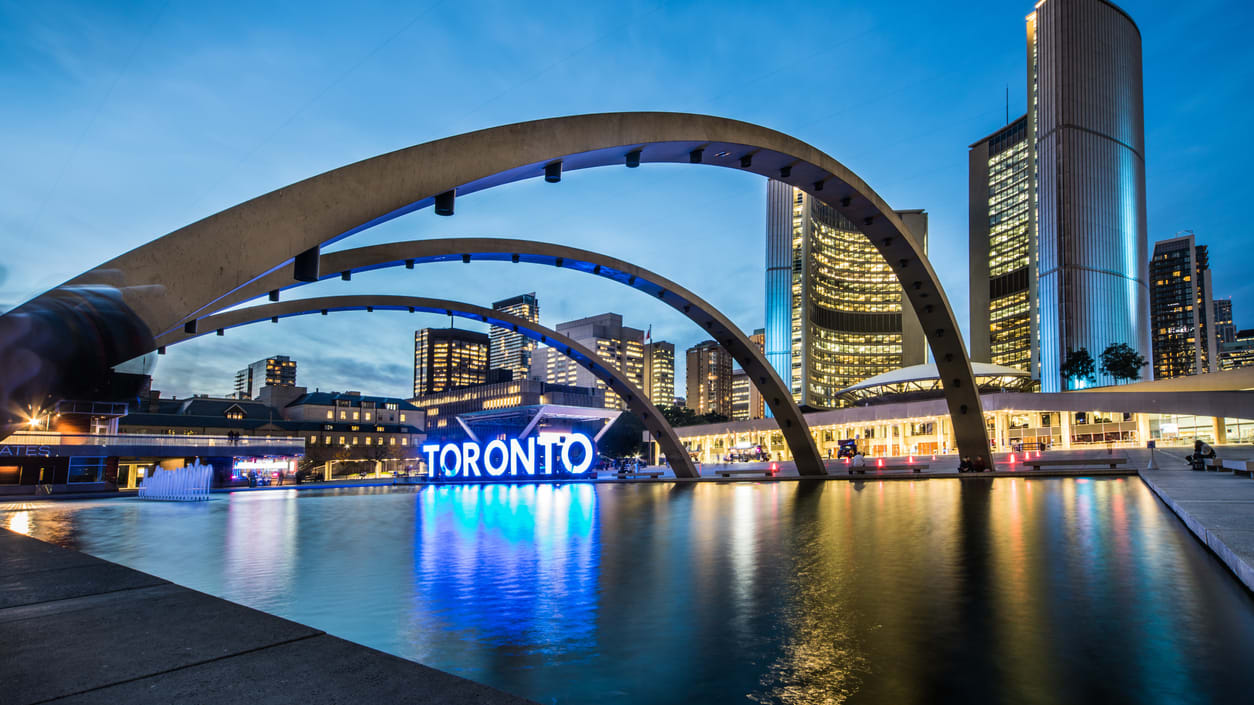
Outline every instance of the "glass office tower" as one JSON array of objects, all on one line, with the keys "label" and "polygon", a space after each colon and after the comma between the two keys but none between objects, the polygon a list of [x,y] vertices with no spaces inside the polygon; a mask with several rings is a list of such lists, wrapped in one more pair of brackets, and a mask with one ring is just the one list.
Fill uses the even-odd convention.
[{"label": "glass office tower", "polygon": [[1039,367],[1036,354],[1036,251],[1032,189],[1032,161],[1027,129],[1027,119],[1025,115],[969,147],[969,247],[970,259],[969,296],[971,327],[971,359],[1020,369],[1039,379]]},{"label": "glass office tower", "polygon": [[415,332],[414,382],[414,398],[429,394],[487,382],[488,376],[489,336],[483,333],[455,328],[439,329],[428,328]]},{"label": "glass office tower", "polygon": [[[536,342],[521,333],[493,325],[489,331],[490,346],[489,351],[490,368],[508,370],[514,380],[527,379],[530,370],[532,355],[537,346]],[[533,292],[519,295],[493,303],[492,309],[516,316],[533,323],[539,323],[539,309],[537,295]]]},{"label": "glass office tower", "polygon": [[[1068,349],[1086,348],[1095,355],[1112,343],[1125,343],[1150,359],[1145,183],[1141,38],[1137,26],[1125,12],[1105,0],[1041,0],[1027,19],[1028,91],[1028,141],[1033,147],[1037,236],[1037,281],[1041,391],[1056,392],[1075,385],[1075,380],[1063,380],[1059,369]],[[1112,384],[1114,379],[1098,374],[1097,384]]]},{"label": "glass office tower", "polygon": [[[870,377],[899,367],[925,363],[925,342],[920,324],[911,307],[902,308],[903,292],[889,265],[862,232],[835,210],[788,184],[772,180],[768,183],[767,206],[765,351],[768,360],[790,387],[799,405],[812,408],[834,408],[847,403],[837,395],[842,389]],[[897,211],[916,239],[927,249],[927,215],[922,211]]]}]

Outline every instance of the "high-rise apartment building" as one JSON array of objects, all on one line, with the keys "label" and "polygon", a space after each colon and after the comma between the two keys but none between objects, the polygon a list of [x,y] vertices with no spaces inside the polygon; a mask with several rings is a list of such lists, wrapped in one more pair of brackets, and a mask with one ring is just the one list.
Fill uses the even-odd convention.
[{"label": "high-rise apartment building", "polygon": [[[510,329],[492,326],[489,332],[490,345],[489,352],[489,369],[501,369],[510,371],[512,379],[521,380],[527,379],[530,371],[531,359],[538,343],[522,334]],[[493,303],[492,308],[497,311],[510,314],[533,323],[539,323],[539,307],[535,292],[533,292],[516,296]]]},{"label": "high-rise apartment building", "polygon": [[686,351],[686,404],[698,414],[716,413],[731,417],[733,412],[732,403],[732,359],[729,353],[715,341],[710,339],[690,348]]},{"label": "high-rise apartment building", "polygon": [[[1141,35],[1131,16],[1106,0],[1040,0],[1027,18],[1027,139],[1032,148],[1037,247],[1036,264],[1040,379],[1042,392],[1059,392],[1073,381],[1062,379],[1060,368],[1068,349],[1102,350],[1111,343],[1125,343],[1144,356],[1150,357],[1149,323],[1148,248],[1146,218]],[[1114,379],[1099,374],[1097,384],[1112,384]]]},{"label": "high-rise apartment building", "polygon": [[1034,211],[1031,200],[1032,178],[1032,151],[1028,140],[1027,119],[1025,115],[969,147],[969,241],[970,263],[969,287],[971,359],[1020,369],[1040,377],[1036,359],[1036,287]]},{"label": "high-rise apartment building", "polygon": [[675,394],[675,349],[672,343],[664,341],[646,341],[643,347],[645,359],[644,364],[644,381],[643,390],[651,402],[656,405],[669,405],[673,403]]},{"label": "high-rise apartment building", "polygon": [[1213,318],[1217,343],[1235,342],[1237,334],[1232,313],[1232,300],[1228,299],[1214,299]]},{"label": "high-rise apartment building", "polygon": [[296,387],[297,362],[284,355],[270,357],[257,361],[238,371],[235,376],[233,396],[238,399],[253,399],[257,397],[263,386]]},{"label": "high-rise apartment building", "polygon": [[486,382],[488,378],[489,336],[481,332],[452,328],[443,329],[427,328],[415,332],[414,381],[413,393],[416,397]]},{"label": "high-rise apartment building", "polygon": [[[834,408],[845,402],[837,395],[841,390],[871,376],[900,367],[925,363],[925,339],[913,307],[901,305],[905,296],[889,264],[862,232],[834,209],[786,183],[768,181],[766,256],[766,326],[764,335],[766,356],[803,407]],[[926,251],[927,215],[922,211],[897,211],[910,231]],[[690,393],[689,406],[696,404]]]},{"label": "high-rise apartment building", "polygon": [[1150,283],[1153,375],[1155,380],[1214,371],[1218,366],[1216,338],[1212,321],[1214,310],[1207,247],[1196,245],[1193,233],[1157,242],[1149,266]]},{"label": "high-rise apartment building", "polygon": [[[643,391],[645,384],[645,371],[644,331],[624,326],[620,314],[605,313],[556,325],[556,330],[595,352],[606,364],[615,368]],[[625,409],[625,402],[599,379],[570,359],[552,348],[543,347],[536,350],[532,360],[530,377],[552,384],[598,388],[605,391],[605,407],[613,409]]]}]

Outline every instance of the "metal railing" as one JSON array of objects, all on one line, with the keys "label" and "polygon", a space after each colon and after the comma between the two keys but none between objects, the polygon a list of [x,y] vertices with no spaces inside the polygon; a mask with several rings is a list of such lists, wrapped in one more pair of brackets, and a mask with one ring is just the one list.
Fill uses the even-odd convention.
[{"label": "metal railing", "polygon": [[56,446],[138,446],[168,448],[200,448],[207,447],[273,449],[289,449],[295,446],[304,447],[305,439],[301,436],[268,437],[250,436],[229,437],[222,435],[121,434],[64,434],[45,432],[16,432],[2,441],[5,445]]}]

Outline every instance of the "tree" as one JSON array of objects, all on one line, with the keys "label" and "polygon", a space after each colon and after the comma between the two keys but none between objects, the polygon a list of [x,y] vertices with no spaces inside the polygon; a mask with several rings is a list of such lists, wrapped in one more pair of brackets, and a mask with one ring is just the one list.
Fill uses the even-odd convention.
[{"label": "tree", "polygon": [[643,422],[632,414],[624,412],[613,423],[597,443],[599,454],[613,458],[624,457],[634,457],[639,454],[645,428]]},{"label": "tree", "polygon": [[1144,357],[1125,343],[1116,343],[1108,346],[1100,355],[1100,368],[1102,373],[1110,375],[1117,381],[1132,381],[1140,378],[1141,370],[1147,363]]},{"label": "tree", "polygon": [[1069,387],[1072,380],[1085,380],[1091,383],[1095,382],[1095,364],[1091,355],[1084,346],[1077,351],[1068,349],[1063,363],[1060,368],[1060,372]]}]

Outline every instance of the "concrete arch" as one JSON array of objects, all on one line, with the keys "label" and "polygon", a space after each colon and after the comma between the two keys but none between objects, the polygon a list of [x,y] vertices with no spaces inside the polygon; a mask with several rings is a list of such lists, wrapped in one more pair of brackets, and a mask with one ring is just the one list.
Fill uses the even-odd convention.
[{"label": "concrete arch", "polygon": [[[103,286],[121,292],[120,313],[137,320],[152,335],[159,335],[201,315],[232,292],[266,274],[290,265],[296,278],[308,279],[316,268],[318,248],[385,221],[434,204],[439,214],[452,214],[456,197],[543,174],[548,181],[560,180],[562,173],[591,167],[662,162],[713,165],[755,173],[800,187],[856,224],[891,265],[923,325],[942,380],[960,454],[988,456],[989,445],[976,386],[955,316],[923,251],[895,212],[851,170],[812,146],[774,130],[724,118],[689,114],[640,112],[579,115],[507,125],[441,139],[357,162],[268,193],[203,219],[120,256],[5,315],[24,319],[12,329],[24,339],[8,344],[10,357],[59,360],[33,377],[53,395],[65,387],[72,370],[58,355],[56,336],[26,330],[58,302],[57,295]],[[0,398],[32,394],[25,380],[0,387]],[[106,340],[104,346],[140,348],[128,340]],[[115,365],[139,353],[131,348],[111,362]]]},{"label": "concrete arch", "polygon": [[308,314],[356,310],[392,310],[450,315],[508,328],[560,351],[588,370],[624,399],[628,406],[628,411],[642,420],[646,428],[658,442],[676,477],[695,478],[700,474],[671,426],[645,395],[617,370],[604,365],[592,350],[553,330],[509,314],[463,302],[419,297],[384,295],[350,295],[302,299],[243,308],[206,317],[195,332],[179,331],[163,337],[165,345],[172,345],[209,333],[258,322]]},{"label": "concrete arch", "polygon": [[[616,281],[646,293],[665,303],[705,329],[745,370],[776,418],[800,474],[808,476],[826,475],[825,467],[809,428],[789,389],[759,350],[736,325],[709,303],[678,284],[647,269],[595,252],[555,244],[517,239],[483,238],[446,238],[389,243],[323,254],[319,259],[320,280],[384,268],[432,262],[481,260],[541,264],[592,274]],[[269,274],[234,292],[219,304],[226,307],[304,283],[293,280],[287,272],[280,270]],[[157,338],[157,345],[165,345],[166,335]]]}]

